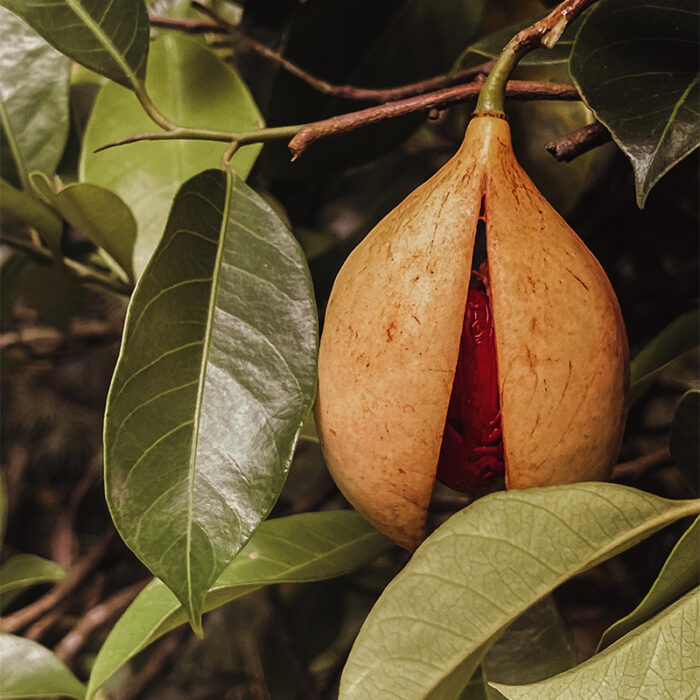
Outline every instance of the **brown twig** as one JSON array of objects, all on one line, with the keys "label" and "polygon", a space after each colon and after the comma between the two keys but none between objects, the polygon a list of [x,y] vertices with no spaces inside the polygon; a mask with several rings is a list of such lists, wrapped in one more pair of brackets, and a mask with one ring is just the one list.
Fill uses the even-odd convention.
[{"label": "brown twig", "polygon": [[182,18],[172,18],[154,15],[149,16],[151,26],[158,28],[169,29],[180,31],[184,33],[197,34],[208,33],[219,34],[226,33],[228,30],[216,23],[212,22]]},{"label": "brown twig", "polygon": [[69,600],[64,600],[42,616],[26,629],[22,636],[33,641],[39,641],[65,614],[69,607]]},{"label": "brown twig", "polygon": [[57,656],[66,663],[70,662],[85,644],[91,633],[125,609],[136,597],[151,579],[146,579],[117,592],[89,610],[68,634],[63,637],[54,650]]},{"label": "brown twig", "polygon": [[592,124],[586,125],[556,140],[551,141],[545,145],[545,150],[553,156],[557,161],[568,162],[594,148],[612,140],[610,132],[599,121]]},{"label": "brown twig", "polygon": [[[421,112],[427,112],[434,108],[441,109],[464,101],[478,95],[483,81],[476,80],[471,83],[460,85],[363,110],[344,114],[308,124],[302,127],[289,143],[289,148],[292,153],[292,160],[297,159],[313,142],[328,136],[351,131],[386,120]],[[512,80],[507,83],[506,95],[526,100],[550,99],[567,100],[578,100],[580,97],[575,87],[567,84],[530,82]]]},{"label": "brown twig", "polygon": [[44,595],[37,600],[12,614],[0,619],[0,632],[13,633],[21,630],[65,599],[85,578],[94,568],[106,552],[109,544],[114,536],[114,530],[110,528],[91,548],[84,557],[80,560],[68,572],[66,576]]},{"label": "brown twig", "polygon": [[614,469],[611,478],[614,480],[637,478],[643,474],[669,465],[673,463],[671,454],[668,448],[663,448],[654,452],[629,461],[617,464]]}]

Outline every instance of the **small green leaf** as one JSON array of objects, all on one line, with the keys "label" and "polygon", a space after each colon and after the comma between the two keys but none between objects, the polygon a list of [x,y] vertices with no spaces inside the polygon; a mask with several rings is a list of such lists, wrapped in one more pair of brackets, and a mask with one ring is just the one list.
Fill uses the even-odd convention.
[{"label": "small green leaf", "polygon": [[481,660],[483,649],[524,611],[569,578],[617,554],[679,518],[700,512],[700,501],[672,501],[620,485],[601,483],[582,484],[496,493],[484,497],[450,518],[421,545],[410,561],[385,590],[367,618],[355,642],[341,678],[340,700],[364,697],[429,698],[444,700],[457,698]]},{"label": "small green leaf", "polygon": [[700,390],[695,389],[687,392],[682,396],[677,406],[673,418],[669,438],[669,445],[673,459],[686,477],[688,481],[697,491],[700,487]]},{"label": "small green leaf", "polygon": [[700,649],[700,588],[696,588],[665,610],[586,662],[573,669],[548,680],[525,686],[493,685],[510,700],[559,700],[563,698],[667,698],[671,700],[697,697],[700,692],[700,668],[698,664],[698,653]]},{"label": "small green leaf", "polygon": [[591,10],[580,26],[572,51],[570,65],[571,73],[586,103],[611,133],[613,138],[630,160],[634,170],[638,207],[642,207],[651,188],[668,170],[694,150],[700,144],[700,123],[697,106],[700,101],[699,66],[700,48],[698,6],[694,0],[669,0],[656,4],[640,0],[601,0]]},{"label": "small green leaf", "polygon": [[31,698],[43,698],[53,696],[66,696],[79,699],[84,698],[85,688],[70,671],[50,650],[31,640],[0,632],[0,699]]},{"label": "small green leaf", "polygon": [[[268,584],[286,582],[304,582],[327,579],[349,573],[365,565],[392,546],[389,540],[375,530],[354,511],[333,511],[297,515],[267,521],[261,524],[248,543],[222,573],[205,598],[204,609],[208,611]],[[100,650],[93,666],[86,698],[91,699],[103,683],[133,656],[164,634],[187,621],[187,614],[175,597],[160,581],[154,580],[136,599],[118,621]]]},{"label": "small green leaf", "polygon": [[121,0],[107,3],[103,0],[0,0],[1,4],[22,18],[48,42],[62,53],[94,71],[128,87],[145,78],[149,39],[149,20],[143,0]]},{"label": "small green leaf", "polygon": [[205,593],[273,507],[285,480],[300,429],[315,395],[317,321],[311,281],[301,248],[271,208],[236,176],[212,169],[192,178],[179,190],[162,240],[136,288],[129,307],[122,348],[108,397],[105,422],[105,478],[109,507],[121,537],[154,574],[164,580],[188,610],[193,625],[198,628]]},{"label": "small green leaf", "polygon": [[680,596],[700,584],[700,517],[693,523],[678,541],[664,564],[657,578],[647,594],[637,607],[628,615],[615,623],[605,632],[598,646],[599,651],[611,645],[630,631],[645,622]]},{"label": "small green leaf", "polygon": [[[135,143],[95,153],[95,149],[136,133],[153,131],[154,126],[131,91],[114,84],[107,84],[100,90],[86,130],[81,154],[80,179],[103,187],[119,195],[130,208],[137,222],[137,238],[134,250],[134,272],[139,277],[161,237],[173,198],[182,183],[207,168],[218,167],[225,145],[220,143],[187,140]],[[191,127],[232,131],[241,131],[263,126],[263,120],[246,86],[237,74],[203,44],[170,32],[158,37],[152,44],[146,86],[155,104],[175,122]],[[262,146],[258,144],[241,148],[233,157],[233,165],[239,177],[246,178]]]},{"label": "small green leaf", "polygon": [[2,564],[0,571],[0,597],[5,597],[8,593],[21,591],[36,584],[57,581],[65,576],[65,571],[58,564],[38,556],[30,554],[19,554],[12,557]]},{"label": "small green leaf", "polygon": [[[509,25],[483,37],[466,48],[455,63],[455,70],[475,64],[474,55],[489,59],[494,59],[498,57],[506,45],[517,33],[533,24],[544,17],[547,13],[541,13],[525,20]],[[577,29],[577,25],[569,25],[559,40],[552,49],[540,48],[528,53],[520,60],[519,65],[540,65],[558,63],[564,64],[568,63],[575,33]]]},{"label": "small green leaf", "polygon": [[630,373],[631,384],[628,396],[628,404],[632,404],[639,399],[656,378],[660,372],[686,352],[700,345],[700,328],[697,311],[691,311],[677,318],[655,337],[650,342],[631,362]]},{"label": "small green leaf", "polygon": [[136,232],[136,223],[130,209],[117,195],[99,186],[86,183],[75,183],[64,187],[58,182],[51,180],[41,173],[30,173],[31,186],[40,198],[55,209],[76,229],[108,254],[128,276],[129,279],[133,279],[133,251]]},{"label": "small green leaf", "polygon": [[28,190],[28,171],[41,170],[51,174],[56,170],[67,140],[69,120],[69,77],[70,61],[50,46],[23,21],[6,9],[0,8],[0,33],[5,38],[0,44],[0,114],[2,156],[0,162],[2,177],[15,186]]}]

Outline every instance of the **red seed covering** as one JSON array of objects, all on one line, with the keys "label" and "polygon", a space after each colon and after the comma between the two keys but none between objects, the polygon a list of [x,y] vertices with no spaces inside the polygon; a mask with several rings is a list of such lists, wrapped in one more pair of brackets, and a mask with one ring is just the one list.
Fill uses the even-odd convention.
[{"label": "red seed covering", "polygon": [[479,492],[505,473],[504,463],[494,330],[488,297],[476,273],[469,290],[458,358],[438,465],[437,479],[449,487],[467,493]]}]

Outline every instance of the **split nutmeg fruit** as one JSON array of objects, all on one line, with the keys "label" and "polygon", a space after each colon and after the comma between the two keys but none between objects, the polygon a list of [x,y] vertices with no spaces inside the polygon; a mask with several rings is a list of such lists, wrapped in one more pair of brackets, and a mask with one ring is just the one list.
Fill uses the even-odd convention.
[{"label": "split nutmeg fruit", "polygon": [[[595,257],[543,197],[514,158],[508,122],[501,113],[484,112],[472,117],[463,144],[452,159],[381,221],[349,257],[338,275],[329,301],[320,348],[316,421],[328,466],[342,493],[373,525],[404,547],[415,548],[424,536],[426,515],[435,479],[464,491],[477,492],[503,474],[508,489],[606,479],[618,453],[624,424],[624,397],[628,382],[628,348],[619,306],[607,277]],[[477,229],[484,229],[485,260],[474,256]]]}]

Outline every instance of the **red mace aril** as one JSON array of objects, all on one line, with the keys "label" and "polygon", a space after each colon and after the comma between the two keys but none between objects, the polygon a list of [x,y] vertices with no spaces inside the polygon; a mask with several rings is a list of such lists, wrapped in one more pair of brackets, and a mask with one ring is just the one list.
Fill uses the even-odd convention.
[{"label": "red mace aril", "polygon": [[477,493],[504,475],[505,471],[498,389],[496,352],[492,318],[488,298],[483,281],[483,274],[472,272],[457,364],[455,372],[437,469],[437,479],[453,489],[468,493]]},{"label": "red mace aril", "polygon": [[[514,158],[509,127],[502,113],[480,112],[471,120],[463,144],[450,161],[384,218],[353,251],[338,274],[327,309],[320,348],[316,423],[329,469],[343,494],[372,524],[404,547],[415,548],[424,536],[427,509],[436,477],[453,487],[472,492],[481,490],[505,471],[506,488],[525,488],[607,478],[618,453],[624,424],[624,398],[628,380],[628,349],[619,305],[604,271],[584,244],[542,196]],[[484,221],[486,254],[482,278],[470,284],[476,230],[480,218]]]}]

